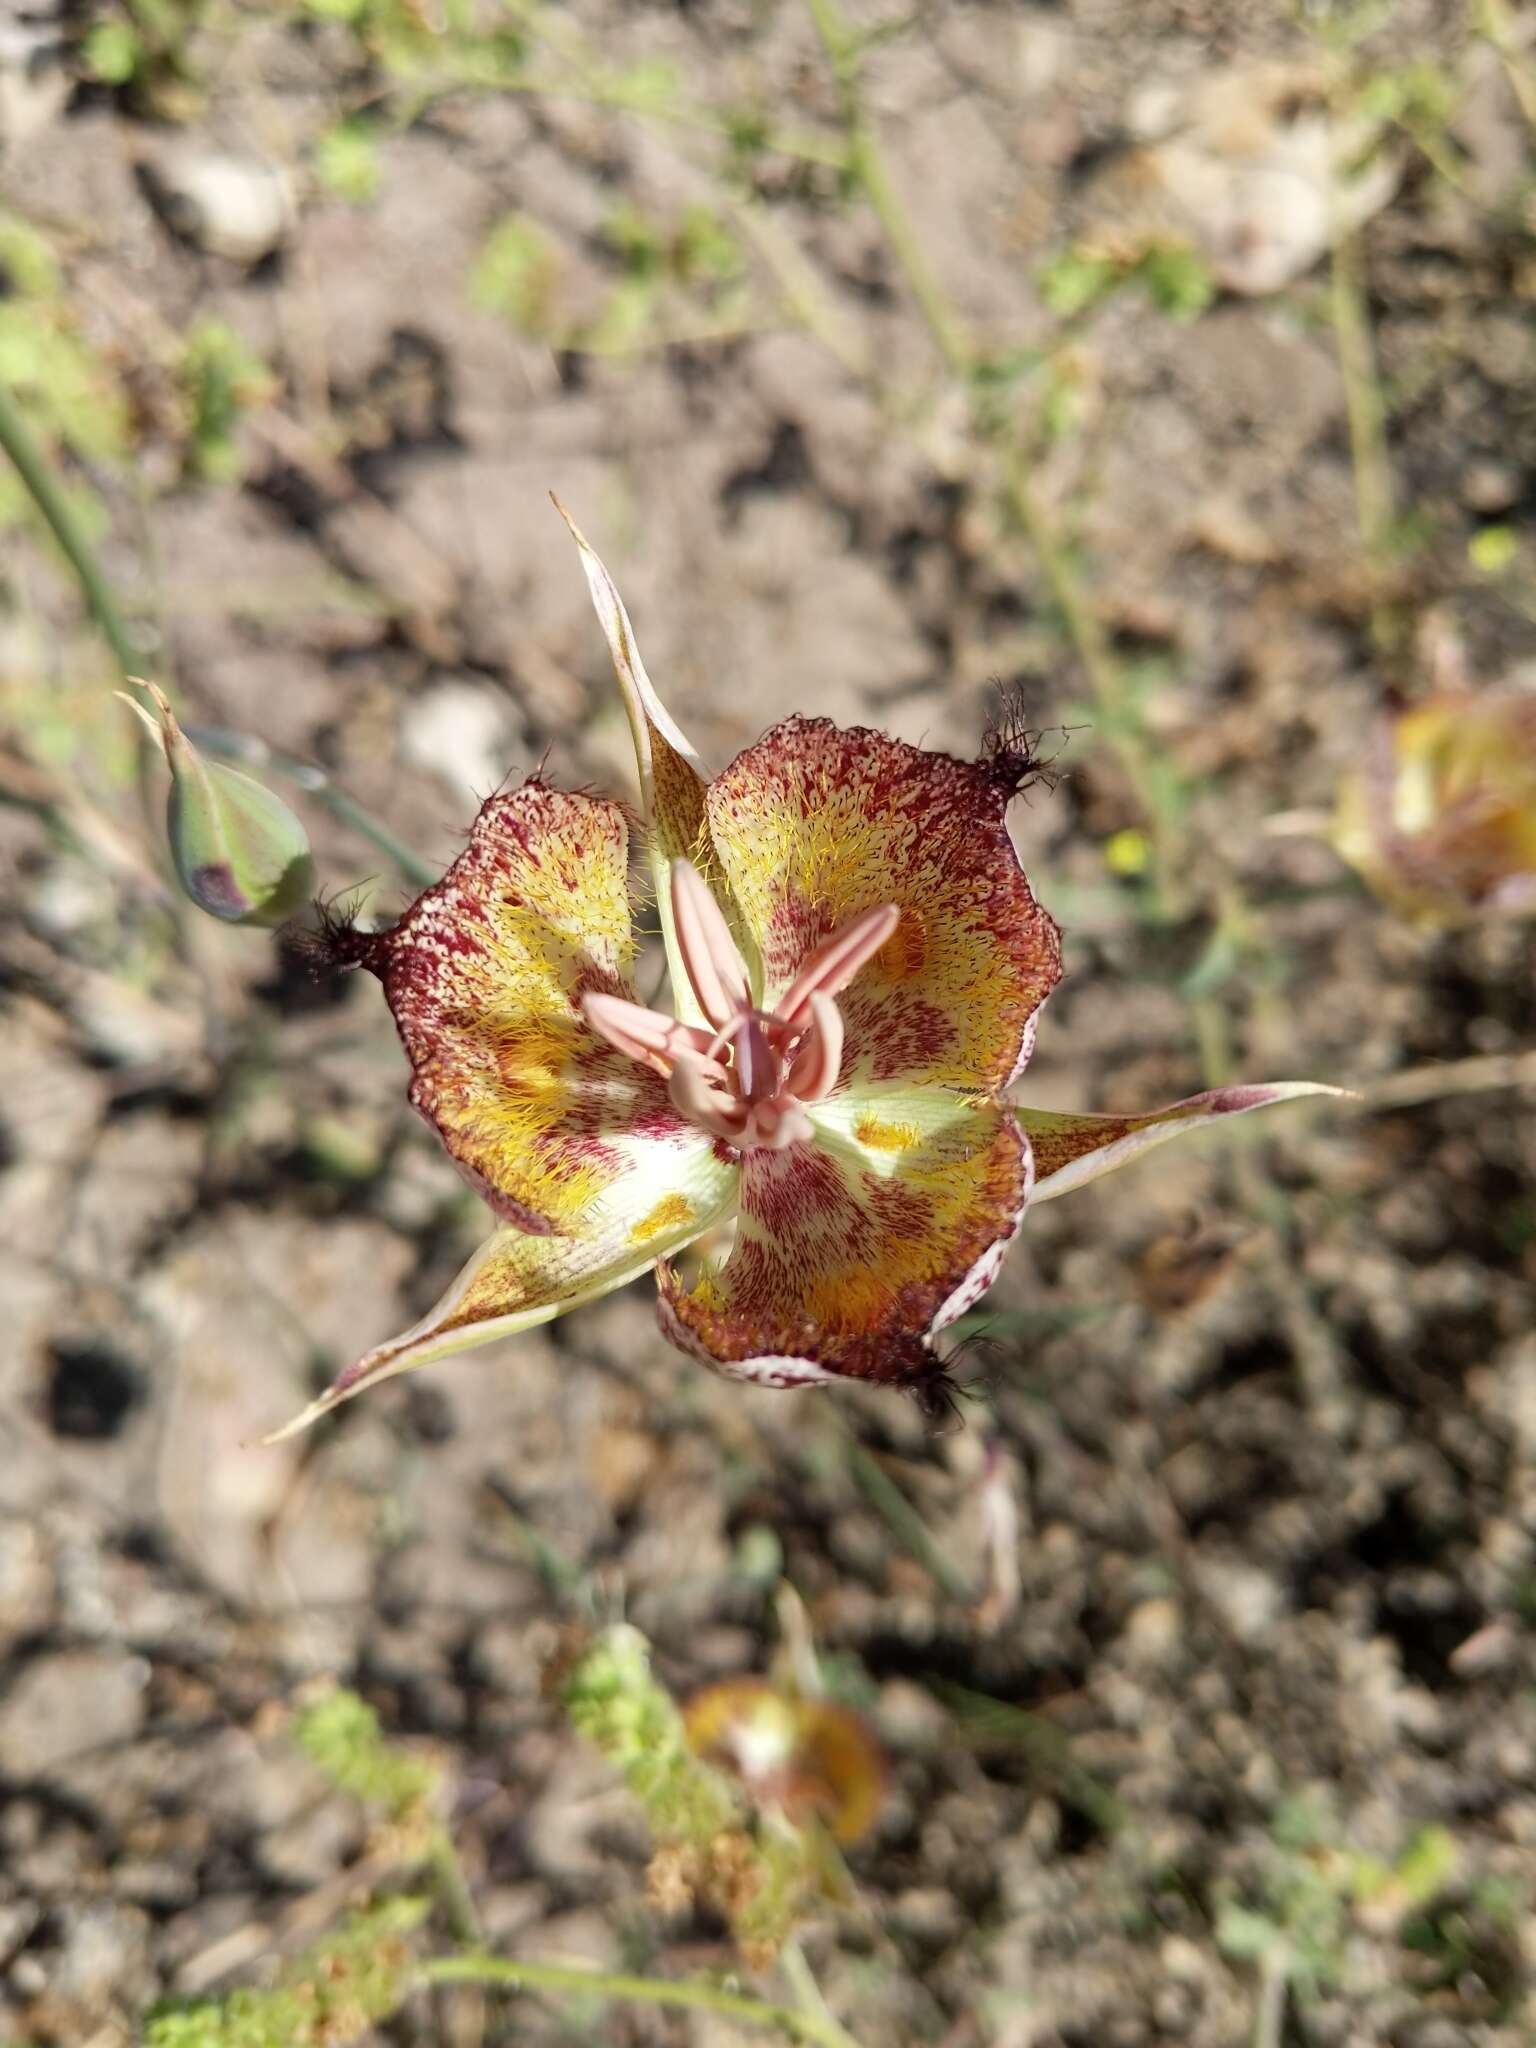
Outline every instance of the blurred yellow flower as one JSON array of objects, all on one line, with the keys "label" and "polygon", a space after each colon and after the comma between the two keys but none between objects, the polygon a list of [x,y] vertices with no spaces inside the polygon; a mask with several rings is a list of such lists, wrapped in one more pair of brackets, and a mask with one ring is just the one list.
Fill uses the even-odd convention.
[{"label": "blurred yellow flower", "polygon": [[864,1837],[877,1819],[886,1783],[885,1759],[873,1735],[857,1715],[842,1706],[780,1687],[765,1679],[745,1677],[712,1684],[692,1696],[683,1709],[688,1742],[703,1758],[739,1778],[755,1804],[799,1823],[818,1817],[838,1842],[846,1845]]},{"label": "blurred yellow flower", "polygon": [[1360,766],[1339,789],[1331,836],[1334,847],[1391,908],[1425,926],[1455,925],[1485,911],[1536,911],[1536,696],[1440,694],[1383,723],[1373,735]]}]

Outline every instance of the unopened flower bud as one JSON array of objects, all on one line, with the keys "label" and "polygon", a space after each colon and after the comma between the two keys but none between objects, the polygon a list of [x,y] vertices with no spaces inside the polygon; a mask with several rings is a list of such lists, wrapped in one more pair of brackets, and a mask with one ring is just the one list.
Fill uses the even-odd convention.
[{"label": "unopened flower bud", "polygon": [[164,694],[153,684],[143,683],[160,713],[158,722],[131,697],[123,697],[160,740],[171,773],[166,822],[173,862],[184,891],[200,909],[226,922],[273,927],[287,922],[314,893],[315,869],[304,828],[289,807],[251,776],[200,755],[182,731]]}]

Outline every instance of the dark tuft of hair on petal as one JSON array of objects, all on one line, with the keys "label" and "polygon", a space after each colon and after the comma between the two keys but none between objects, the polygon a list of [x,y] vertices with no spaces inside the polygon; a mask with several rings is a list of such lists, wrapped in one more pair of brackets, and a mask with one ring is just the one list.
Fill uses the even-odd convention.
[{"label": "dark tuft of hair on petal", "polygon": [[1008,1362],[1008,1349],[993,1332],[992,1324],[979,1323],[972,1325],[967,1316],[965,1333],[950,1342],[944,1356],[945,1369],[955,1382],[958,1392],[965,1398],[978,1397],[991,1391],[1000,1368]]},{"label": "dark tuft of hair on petal", "polygon": [[923,1420],[927,1434],[933,1437],[954,1434],[963,1428],[965,1419],[962,1409],[964,1391],[951,1378],[945,1364],[934,1358],[926,1375],[911,1384],[908,1390]]},{"label": "dark tuft of hair on petal", "polygon": [[330,978],[362,967],[383,977],[392,932],[365,930],[359,921],[361,897],[354,894],[349,900],[317,898],[312,906],[312,923],[287,927],[283,941],[290,954],[304,963],[316,978]]},{"label": "dark tuft of hair on petal", "polygon": [[1041,784],[1053,792],[1061,776],[1055,763],[1070,736],[1068,727],[1034,727],[1030,722],[1025,692],[1021,685],[997,683],[996,698],[986,726],[980,760],[993,783],[1011,798]]}]

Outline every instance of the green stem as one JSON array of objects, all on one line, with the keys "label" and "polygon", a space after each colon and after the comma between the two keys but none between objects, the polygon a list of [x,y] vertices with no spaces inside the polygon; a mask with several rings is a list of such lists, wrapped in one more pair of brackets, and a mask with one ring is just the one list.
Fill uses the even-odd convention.
[{"label": "green stem", "polygon": [[974,354],[966,333],[929,266],[921,244],[891,180],[885,157],[859,88],[857,38],[843,16],[837,0],[808,0],[808,8],[839,87],[849,140],[849,167],[861,184],[881,224],[889,244],[948,369],[956,376],[966,377],[974,366]]},{"label": "green stem", "polygon": [[1385,433],[1385,409],[1364,293],[1360,282],[1356,241],[1350,233],[1337,228],[1331,253],[1330,278],[1331,313],[1344,391],[1358,523],[1369,577],[1371,634],[1378,651],[1388,652],[1399,639],[1396,619],[1385,592],[1391,558],[1394,517],[1393,480]]},{"label": "green stem", "polygon": [[[557,11],[534,0],[504,0],[511,14],[537,39],[574,70],[576,85],[527,77],[499,78],[496,89],[554,98],[572,98],[728,139],[732,132],[730,121],[707,108],[637,90],[605,72],[583,38],[560,23]],[[763,150],[842,170],[847,168],[847,151],[806,132],[770,129],[761,140]]]},{"label": "green stem", "polygon": [[828,2007],[813,1973],[797,1941],[791,1938],[785,1945],[780,1958],[780,1966],[797,1999],[799,2012],[804,2016],[812,2018],[828,2031],[823,2038],[829,2043],[839,2044],[839,2048],[859,2048],[857,2044],[836,2019]]},{"label": "green stem", "polygon": [[440,879],[441,869],[410,849],[360,805],[336,786],[321,766],[276,749],[254,736],[219,728],[190,725],[184,729],[194,747],[248,768],[260,768],[294,783],[330,813],[391,858],[408,882],[425,887]]},{"label": "green stem", "polygon": [[1179,877],[1181,836],[1129,717],[1130,708],[1122,676],[1099,620],[1085,596],[1064,544],[1036,494],[1021,457],[1015,451],[1005,458],[1002,475],[1004,500],[1030,543],[1097,706],[1104,715],[1110,747],[1118,759],[1147,826],[1151,850],[1151,882],[1158,916],[1172,922],[1186,907]]},{"label": "green stem", "polygon": [[[8,456],[75,575],[91,614],[106,640],[129,691],[151,716],[159,717],[154,703],[137,676],[145,654],[126,625],[109,582],[66,497],[6,385],[0,381],[0,449]],[[195,729],[188,732],[194,743],[226,758],[266,767],[296,783],[335,818],[393,859],[407,880],[421,887],[436,881],[441,870],[404,846],[390,831],[332,783],[323,769],[266,747],[264,743],[235,734]]]},{"label": "green stem", "polygon": [[426,1984],[475,1983],[530,1990],[562,1991],[603,1999],[616,1999],[709,2011],[780,2031],[821,2048],[849,2048],[849,2037],[835,2021],[811,2011],[797,2011],[701,1982],[678,1982],[473,1954],[430,1959],[420,1967],[419,1980]]},{"label": "green stem", "polygon": [[1252,2040],[1254,2048],[1279,2048],[1284,2030],[1290,1962],[1287,1945],[1278,1941],[1265,1952],[1260,1967],[1260,1985]]},{"label": "green stem", "polygon": [[[1109,729],[1108,737],[1147,823],[1153,858],[1152,884],[1159,916],[1175,919],[1185,906],[1177,879],[1180,836],[1134,732],[1127,731],[1125,687],[1101,626],[1087,600],[1061,538],[1036,494],[1020,451],[1004,450],[1003,496],[1036,555],[1065,629]],[[849,162],[881,224],[888,244],[948,371],[962,381],[972,377],[978,363],[975,348],[928,264],[920,240],[899,198],[859,85],[859,39],[841,12],[840,0],[807,0],[808,8],[838,85],[850,144]],[[996,443],[1001,436],[995,427],[985,437]]]},{"label": "green stem", "polygon": [[977,1589],[959,1572],[930,1534],[920,1514],[875,1457],[856,1441],[850,1441],[848,1454],[851,1473],[855,1481],[901,1543],[928,1572],[951,1600],[964,1605],[975,1604]]},{"label": "green stem", "polygon": [[153,715],[155,708],[147,693],[130,681],[143,662],[144,649],[135,643],[118,610],[113,593],[63,491],[59,487],[4,381],[0,381],[0,449],[9,457],[74,572],[90,610],[110,646],[117,663],[145,709]]},{"label": "green stem", "polygon": [[481,1923],[457,1851],[447,1830],[439,1827],[434,1833],[428,1855],[428,1863],[449,1928],[456,1940],[467,1945],[477,1944],[484,1938]]}]

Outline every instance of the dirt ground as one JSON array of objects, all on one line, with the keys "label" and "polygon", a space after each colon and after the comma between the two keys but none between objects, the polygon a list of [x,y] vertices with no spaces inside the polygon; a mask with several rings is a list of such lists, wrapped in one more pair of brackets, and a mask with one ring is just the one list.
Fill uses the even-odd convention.
[{"label": "dirt ground", "polygon": [[[850,1854],[856,1896],[804,1934],[820,1988],[856,2042],[1047,2048],[1510,2047],[1536,2038],[1536,1115],[1506,1061],[1533,1043],[1531,924],[1422,932],[1377,905],[1319,837],[1266,822],[1325,810],[1383,708],[1429,686],[1536,684],[1534,38],[1521,8],[1135,0],[862,7],[857,96],[896,195],[887,213],[843,166],[851,107],[800,0],[530,7],[11,3],[0,29],[0,360],[80,502],[144,657],[193,718],[317,761],[407,843],[446,863],[485,792],[509,776],[622,789],[627,748],[605,654],[551,488],[605,553],[674,714],[716,764],[794,710],[973,752],[1003,683],[1057,739],[1058,782],[1017,807],[1029,874],[1066,929],[1066,966],[1022,1094],[1045,1107],[1146,1108],[1232,1075],[1337,1081],[1363,1101],[1299,1105],[1169,1151],[1031,1218],[995,1293],[959,1431],[934,1437],[900,1396],[744,1391],[668,1348],[645,1281],[525,1336],[384,1388],[297,1444],[254,1447],[342,1363],[423,1313],[481,1232],[483,1216],[404,1101],[404,1065],[375,983],[317,984],[267,936],[202,923],[164,889],[110,659],[46,534],[0,497],[0,989],[0,2040],[109,2048],[159,2000],[254,1983],[346,1906],[366,1822],[283,1738],[282,1705],[328,1675],[452,1759],[456,1838],[493,1948],[677,1976],[731,1964],[719,1926],[646,1908],[644,1827],[540,1686],[568,1608],[548,1559],[644,1632],[675,1691],[767,1666],[781,1576],[804,1600],[831,1681],[880,1731],[892,1775],[876,1830]],[[760,2038],[710,2015],[419,1994],[372,2038],[397,2043],[714,2043]],[[307,805],[325,884],[407,901],[384,855]],[[999,1601],[983,1506],[989,1455],[1018,1516],[1016,1599]],[[1365,219],[1285,152],[1325,108]],[[1283,200],[1255,227],[1229,174],[1272,147]],[[1017,460],[1059,546],[1064,585],[1008,487]],[[1115,687],[1095,695],[1070,590],[1098,623]],[[1160,147],[1195,135],[1203,155],[1172,199]]]}]

